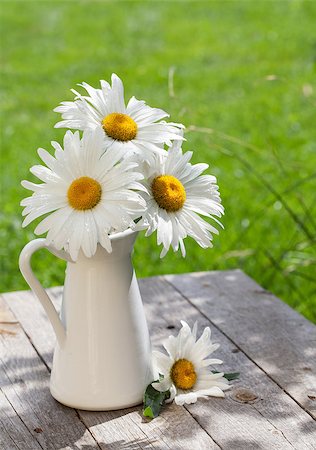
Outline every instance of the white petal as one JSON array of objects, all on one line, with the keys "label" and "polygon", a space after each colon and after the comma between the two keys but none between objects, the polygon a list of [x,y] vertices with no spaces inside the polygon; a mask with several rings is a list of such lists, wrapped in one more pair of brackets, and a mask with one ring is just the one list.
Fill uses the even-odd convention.
[{"label": "white petal", "polygon": [[203,398],[208,396],[219,397],[225,397],[223,390],[216,386],[211,387],[211,388],[195,392],[197,397],[197,398],[201,397]]},{"label": "white petal", "polygon": [[124,113],[125,113],[124,93],[124,89],[123,84],[121,80],[116,74],[112,74],[111,81],[112,79],[112,86],[111,93],[109,93],[109,97],[111,97],[113,112]]},{"label": "white petal", "polygon": [[164,392],[168,390],[171,386],[171,381],[169,377],[165,377],[162,381],[158,382],[152,383],[152,385],[156,390],[160,392]]},{"label": "white petal", "polygon": [[170,336],[168,339],[163,342],[163,345],[166,350],[172,359],[175,360],[177,355],[177,340],[174,336]]},{"label": "white petal", "polygon": [[157,368],[159,372],[160,373],[164,375],[169,373],[171,367],[173,363],[173,359],[162,353],[154,350],[153,355],[153,362]]},{"label": "white petal", "polygon": [[176,395],[175,398],[175,403],[180,406],[184,405],[185,404],[191,404],[196,402],[197,400],[197,394],[194,392],[189,392],[185,394]]},{"label": "white petal", "polygon": [[79,250],[80,250],[83,237],[84,229],[84,215],[81,211],[76,214],[76,220],[74,232],[71,235],[69,241],[69,252],[73,261],[76,261],[78,256]]},{"label": "white petal", "polygon": [[82,249],[86,257],[90,257],[94,255],[96,251],[97,245],[97,231],[94,219],[93,218],[92,212],[90,210],[86,210],[85,212],[84,210],[84,230],[82,244]]},{"label": "white petal", "polygon": [[171,403],[175,398],[177,392],[175,386],[173,385],[171,385],[170,390],[170,395],[169,399],[166,400],[166,403]]}]

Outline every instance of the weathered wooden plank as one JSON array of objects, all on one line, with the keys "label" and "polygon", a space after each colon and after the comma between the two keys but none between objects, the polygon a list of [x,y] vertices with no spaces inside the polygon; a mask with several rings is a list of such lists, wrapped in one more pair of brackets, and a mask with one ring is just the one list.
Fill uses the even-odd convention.
[{"label": "weathered wooden plank", "polygon": [[34,450],[41,449],[40,445],[36,442],[30,432],[16,413],[0,388],[0,449],[7,450],[14,450],[18,449],[25,450]]},{"label": "weathered wooden plank", "polygon": [[[10,383],[6,376],[6,372],[1,370],[0,375],[0,449],[10,450],[13,449],[18,449],[33,450],[42,448],[34,439],[32,435],[21,419],[16,413],[13,407],[8,400],[2,390],[2,386],[6,383]],[[0,296],[0,335],[14,337],[19,331],[19,326],[17,321]]]},{"label": "weathered wooden plank", "polygon": [[214,449],[219,450],[220,448],[193,418],[188,411],[183,408],[176,407],[175,405],[170,405],[159,417],[152,421],[146,421],[142,416],[140,407],[133,408],[119,411],[97,412],[80,411],[83,420],[99,443],[102,448],[114,450],[120,450],[125,448],[167,450],[167,449],[178,450],[193,449],[210,450]]},{"label": "weathered wooden plank", "polygon": [[[188,411],[182,408],[174,410],[168,409],[156,420],[152,422],[145,421],[141,415],[141,406],[125,410],[106,412],[98,412],[78,411],[81,420],[86,425],[97,442],[100,448],[120,450],[124,448],[157,449],[161,450],[174,449],[196,448],[196,444],[200,450],[219,450],[218,446],[191,415]],[[55,341],[52,329],[40,305],[30,291],[4,294],[4,298],[31,339],[33,344],[47,365],[51,367],[52,359],[52,353]],[[60,288],[48,290],[58,310],[60,306]],[[58,411],[62,406],[55,402],[54,410]]]},{"label": "weathered wooden plank", "polygon": [[[6,431],[2,438],[8,440],[8,435],[11,440],[11,448],[29,449],[34,450],[38,448],[53,449],[69,449],[86,447],[95,448],[96,443],[87,429],[78,417],[75,411],[71,409],[58,404],[50,395],[48,384],[49,371],[36,352],[19,324],[14,319],[10,323],[15,322],[10,333],[0,333],[0,388],[2,405],[1,410],[1,422]],[[3,300],[0,296],[0,310],[4,311],[6,307]],[[7,449],[6,445],[0,448]],[[9,316],[7,310],[5,316]]]},{"label": "weathered wooden plank", "polygon": [[5,303],[0,296],[0,335],[9,335],[13,336],[16,334],[18,327],[17,328],[18,323],[17,319],[14,316],[8,307]]},{"label": "weathered wooden plank", "polygon": [[[215,328],[214,332],[215,338],[222,343],[220,354],[227,363],[226,370],[240,369],[242,373],[241,379],[225,400],[215,399],[187,407],[190,412],[222,448],[242,449],[247,448],[282,448],[312,449],[313,420],[241,352],[234,353],[238,349]],[[182,408],[171,406],[177,410],[167,421],[165,416],[170,410],[169,406],[158,420],[162,423],[160,432],[157,436],[157,419],[149,424],[142,424],[138,409],[117,412],[97,413],[80,412],[82,420],[89,426],[91,431],[102,447],[110,444],[114,448],[120,448],[118,443],[134,441],[148,449],[157,440],[169,433],[174,438],[176,428],[180,435],[185,436],[192,425],[186,416],[182,417]],[[162,279],[148,279],[140,282],[146,306],[146,311],[154,344],[160,345],[162,339],[170,333],[169,326],[177,326],[180,319],[185,319],[191,322],[198,318],[203,327],[209,323],[178,293]],[[24,293],[8,294],[7,300],[14,311],[20,314],[23,325],[37,349],[41,348],[41,353],[49,362],[51,349],[44,346],[41,338],[42,328],[52,333],[51,329],[47,326],[47,322],[32,294],[28,294],[28,302],[23,301]],[[194,448],[195,441],[190,443],[184,440],[179,448]],[[243,389],[247,389],[246,394],[255,397],[248,403],[240,403],[246,398]],[[181,417],[182,428],[174,425],[175,417]],[[139,421],[138,427],[130,426],[131,422]],[[150,427],[155,427],[156,435],[151,432]],[[166,446],[157,448],[168,448],[168,440]],[[113,432],[116,438],[113,442]],[[50,338],[46,342],[52,342]]]},{"label": "weathered wooden plank", "polygon": [[311,323],[273,295],[262,288],[242,272],[237,271],[195,273],[176,276],[169,275],[165,278],[175,287],[214,324],[231,339],[259,366],[307,411],[316,419],[316,326]]},{"label": "weathered wooden plank", "polygon": [[[221,346],[216,355],[227,363],[222,368],[227,371],[241,371],[241,379],[234,383],[225,400],[215,399],[200,402],[187,408],[203,427],[222,448],[244,449],[249,448],[275,449],[280,448],[313,449],[315,445],[316,432],[315,421],[287,395],[259,368],[241,351],[216,328],[211,326],[214,342],[220,342]],[[198,310],[194,307],[169,284],[162,278],[142,279],[141,288],[144,300],[151,299],[146,305],[151,327],[154,331],[154,344],[160,343],[163,336],[170,334],[166,327],[174,326],[178,328],[180,319],[186,320],[192,324],[198,319],[201,328],[210,324],[209,320],[201,316]],[[218,311],[213,311],[215,317]]]}]

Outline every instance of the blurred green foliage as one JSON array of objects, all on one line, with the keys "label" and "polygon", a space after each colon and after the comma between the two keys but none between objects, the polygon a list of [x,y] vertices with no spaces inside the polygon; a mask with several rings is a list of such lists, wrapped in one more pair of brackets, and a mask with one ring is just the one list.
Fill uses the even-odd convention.
[{"label": "blurred green foliage", "polygon": [[[225,230],[214,238],[214,249],[201,250],[195,242],[187,242],[187,259],[171,252],[161,261],[154,236],[148,239],[139,236],[133,260],[139,276],[219,269],[241,268],[266,288],[276,294],[310,319],[316,321],[315,245],[316,223],[315,213],[316,171],[315,115],[316,95],[315,76],[316,42],[315,28],[316,2],[295,1],[125,2],[95,2],[11,1],[2,3],[1,15],[3,67],[1,81],[2,86],[1,219],[1,291],[23,289],[27,287],[18,271],[18,255],[24,244],[34,238],[32,226],[22,231],[20,200],[28,194],[20,185],[20,179],[33,179],[28,172],[29,167],[40,162],[36,152],[37,147],[51,149],[50,140],[62,140],[64,131],[52,128],[59,116],[51,111],[61,100],[73,99],[69,89],[84,80],[97,88],[100,78],[109,79],[113,71],[122,77],[126,87],[126,99],[132,95],[171,112],[171,120],[183,122],[189,128],[184,150],[194,149],[194,162],[205,161],[210,164],[210,172],[217,175],[226,212],[224,219]],[[41,280],[48,286],[63,283],[64,264],[43,251],[33,259]]]}]

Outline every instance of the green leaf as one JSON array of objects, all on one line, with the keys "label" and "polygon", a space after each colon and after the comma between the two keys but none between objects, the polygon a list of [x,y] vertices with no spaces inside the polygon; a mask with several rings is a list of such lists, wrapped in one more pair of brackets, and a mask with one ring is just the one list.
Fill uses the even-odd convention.
[{"label": "green leaf", "polygon": [[144,394],[144,398],[143,402],[144,402],[143,414],[144,416],[152,419],[158,416],[162,407],[164,404],[166,399],[170,398],[170,392],[169,390],[162,392],[157,391],[150,383],[146,389]]},{"label": "green leaf", "polygon": [[234,372],[230,373],[224,373],[224,377],[229,381],[231,381],[239,378],[240,374],[239,372]]},{"label": "green leaf", "polygon": [[[224,377],[229,381],[231,381],[239,378],[240,374],[239,372],[234,372],[230,373],[224,373]],[[217,373],[221,373],[218,371],[212,371],[212,373],[216,374]]]},{"label": "green leaf", "polygon": [[143,411],[143,416],[146,417],[153,419],[155,417],[151,407],[149,406],[147,406]]}]

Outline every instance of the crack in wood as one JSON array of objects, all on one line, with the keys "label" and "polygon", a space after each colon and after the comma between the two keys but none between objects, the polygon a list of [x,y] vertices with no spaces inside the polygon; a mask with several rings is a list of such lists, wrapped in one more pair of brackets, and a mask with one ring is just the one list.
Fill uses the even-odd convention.
[{"label": "crack in wood", "polygon": [[80,422],[81,422],[88,432],[93,440],[94,440],[97,445],[97,447],[101,450],[102,450],[102,448],[99,444],[95,437],[94,436],[92,432],[87,426],[82,419],[78,410],[76,409],[74,409],[75,412]]},{"label": "crack in wood", "polygon": [[292,443],[288,440],[283,431],[280,429],[274,424],[266,417],[263,415],[261,411],[257,408],[255,404],[252,405],[252,406],[263,418],[269,422],[274,429],[282,435],[284,439],[288,442],[291,447],[297,450],[300,450],[300,448],[294,447]]},{"label": "crack in wood", "polygon": [[219,448],[221,450],[223,450],[223,448],[215,438],[205,429],[199,421],[197,416],[190,412],[190,411],[186,405],[184,405],[184,407],[188,412],[191,416],[198,424],[203,430],[214,442]]},{"label": "crack in wood", "polygon": [[[32,438],[34,438],[34,436],[24,421],[15,408],[6,394],[0,386],[0,389],[5,398],[10,405],[12,409],[20,420],[23,425]],[[42,447],[41,443],[36,439],[37,442],[41,449],[45,450],[44,447]],[[15,443],[17,442],[13,441],[18,448],[21,448]],[[12,438],[9,434],[11,441],[12,439]],[[3,366],[4,366],[4,362],[2,361]]]}]

